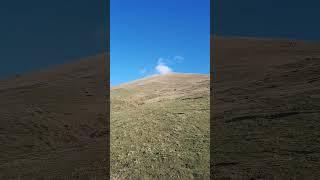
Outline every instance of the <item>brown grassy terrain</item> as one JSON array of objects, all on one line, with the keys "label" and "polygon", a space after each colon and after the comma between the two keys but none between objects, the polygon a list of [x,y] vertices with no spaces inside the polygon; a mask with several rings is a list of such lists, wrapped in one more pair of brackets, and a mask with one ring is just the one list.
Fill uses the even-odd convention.
[{"label": "brown grassy terrain", "polygon": [[209,77],[205,75],[191,74],[170,74],[145,78],[115,87],[111,88],[111,179],[191,179],[195,178],[202,179],[209,179]]},{"label": "brown grassy terrain", "polygon": [[215,45],[214,54],[217,77],[213,85],[214,93],[214,102],[213,107],[214,118],[212,122],[213,127],[211,131],[212,152],[213,174],[217,179],[229,178],[234,179],[318,179],[320,175],[320,130],[320,95],[320,44],[297,41],[277,40],[266,40],[250,38],[216,38],[214,41]]},{"label": "brown grassy terrain", "polygon": [[104,74],[105,55],[100,55],[46,70],[26,74],[19,77],[15,77],[0,81],[0,146],[0,179],[87,179],[96,177],[101,180],[106,174],[106,137],[107,131],[105,99]]}]

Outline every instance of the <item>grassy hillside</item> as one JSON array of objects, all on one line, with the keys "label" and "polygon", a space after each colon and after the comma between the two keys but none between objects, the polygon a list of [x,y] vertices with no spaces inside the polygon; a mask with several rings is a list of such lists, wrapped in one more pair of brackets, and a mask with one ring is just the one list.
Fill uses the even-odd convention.
[{"label": "grassy hillside", "polygon": [[216,179],[318,179],[320,164],[319,126],[320,102],[320,44],[297,41],[236,38],[216,38],[214,42],[214,56],[216,64],[217,78],[214,82],[214,117],[212,124],[211,135],[214,149],[212,149],[213,173]]},{"label": "grassy hillside", "polygon": [[107,125],[105,116],[106,110],[104,79],[104,56],[100,55],[49,69],[30,73],[0,81],[0,146],[0,179],[73,179],[95,177],[99,178],[106,176],[106,165],[104,161],[106,157],[106,145]]},{"label": "grassy hillside", "polygon": [[171,74],[151,77],[118,86],[111,89],[111,173],[113,179],[135,179],[139,178],[150,179],[178,179],[203,178],[208,179],[209,175],[209,77],[205,75],[187,74]]}]

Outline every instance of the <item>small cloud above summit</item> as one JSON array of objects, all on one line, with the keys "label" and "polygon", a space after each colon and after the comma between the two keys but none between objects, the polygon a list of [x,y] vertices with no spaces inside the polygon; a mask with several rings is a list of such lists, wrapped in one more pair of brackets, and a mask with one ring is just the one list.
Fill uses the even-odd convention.
[{"label": "small cloud above summit", "polygon": [[173,72],[171,68],[165,65],[161,64],[160,64],[156,66],[156,71],[157,69],[158,73],[164,75],[165,74],[169,74]]},{"label": "small cloud above summit", "polygon": [[157,66],[155,68],[159,74],[163,75],[165,74],[169,74],[173,73],[173,71],[170,67],[166,65],[165,60],[166,59],[160,58],[158,60]]},{"label": "small cloud above summit", "polygon": [[177,63],[181,63],[184,59],[184,57],[180,56],[175,56],[172,58],[167,58],[169,59],[161,58],[163,57],[158,58],[157,62],[153,70],[149,70],[145,67],[139,70],[139,74],[144,76],[148,76],[161,75],[170,74],[174,73],[172,66],[173,66]]}]

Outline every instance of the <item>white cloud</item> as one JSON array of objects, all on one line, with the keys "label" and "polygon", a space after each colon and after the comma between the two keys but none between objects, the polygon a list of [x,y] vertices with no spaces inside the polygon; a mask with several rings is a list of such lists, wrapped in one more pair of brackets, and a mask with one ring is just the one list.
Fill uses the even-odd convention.
[{"label": "white cloud", "polygon": [[172,69],[169,67],[165,65],[160,65],[162,64],[156,66],[156,70],[161,74],[168,74],[172,73]]},{"label": "white cloud", "polygon": [[157,66],[155,68],[160,75],[161,73],[161,75],[173,73],[173,71],[170,67],[166,65],[165,60],[166,59],[160,58],[158,60]]},{"label": "white cloud", "polygon": [[140,69],[139,72],[141,75],[146,76],[162,75],[174,73],[174,72],[171,66],[172,66],[176,63],[175,62],[181,63],[184,59],[184,57],[180,56],[174,56],[173,58],[169,59],[170,58],[166,59],[161,57],[160,58],[159,57],[156,65],[154,68],[153,72],[148,70],[145,67]]}]

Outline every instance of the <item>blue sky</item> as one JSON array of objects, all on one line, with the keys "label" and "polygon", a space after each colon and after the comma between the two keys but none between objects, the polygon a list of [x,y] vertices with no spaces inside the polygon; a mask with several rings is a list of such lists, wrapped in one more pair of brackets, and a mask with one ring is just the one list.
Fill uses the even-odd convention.
[{"label": "blue sky", "polygon": [[209,0],[203,0],[195,2],[194,0],[164,0],[160,1],[140,0],[110,0],[110,43],[111,73],[111,84],[112,86],[155,74],[172,72],[185,73],[194,73],[209,74],[210,53],[210,11]]},{"label": "blue sky", "polygon": [[214,22],[214,32],[216,35],[231,36],[245,36],[256,37],[277,38],[286,39],[309,40],[313,40],[320,41],[320,29],[319,18],[320,0],[309,0],[305,1],[297,0],[292,0],[288,1],[282,0],[214,0],[214,8],[213,12],[214,16],[213,20]]},{"label": "blue sky", "polygon": [[50,1],[36,0],[24,1],[2,1],[0,7],[0,20],[1,24],[0,33],[0,78],[16,74],[24,73],[35,70],[49,67],[53,65],[64,63],[75,60],[79,58],[90,56],[105,51],[105,26],[106,10],[101,1],[85,0],[58,0]]},{"label": "blue sky", "polygon": [[[209,73],[209,27],[210,17],[209,0],[164,0],[160,1],[150,0],[111,0],[110,38],[111,52],[111,84],[115,85],[160,72],[157,70],[190,73]],[[106,39],[105,35],[106,29],[105,22],[106,18],[105,1],[79,0],[58,0],[52,1],[32,0],[30,1],[2,1],[0,8],[0,20],[1,24],[0,33],[0,78],[18,73],[19,74],[56,65],[103,52],[105,48]],[[309,40],[315,40],[320,41],[320,25],[318,21],[318,10],[320,6],[320,1],[316,0],[301,1],[297,0],[286,1],[272,0],[265,1],[251,0],[214,0],[213,18],[214,34],[221,36],[244,36],[278,38]]]}]

